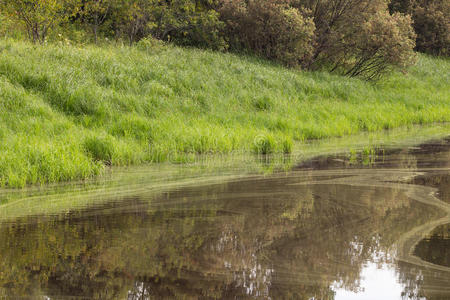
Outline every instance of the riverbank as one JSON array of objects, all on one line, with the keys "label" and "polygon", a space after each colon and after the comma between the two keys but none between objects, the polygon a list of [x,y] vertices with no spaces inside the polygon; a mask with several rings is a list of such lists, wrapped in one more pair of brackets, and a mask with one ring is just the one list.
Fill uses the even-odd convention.
[{"label": "riverbank", "polygon": [[194,162],[183,164],[174,164],[169,162],[149,165],[107,168],[103,175],[84,180],[73,181],[62,183],[29,186],[23,189],[9,188],[0,188],[0,222],[32,215],[52,215],[106,204],[110,202],[119,202],[132,196],[145,194],[149,202],[156,195],[173,192],[184,188],[214,185],[256,178],[266,178],[274,176],[287,176],[299,168],[305,168],[305,164],[317,159],[337,158],[336,163],[342,162],[340,158],[345,157],[352,163],[346,167],[372,168],[375,161],[385,161],[384,154],[400,149],[414,149],[421,144],[442,140],[449,137],[450,123],[441,125],[404,127],[392,130],[358,134],[339,138],[322,139],[308,142],[303,145],[301,150],[297,150],[289,155],[277,154],[266,156],[256,156],[249,153],[237,153],[221,155],[213,154],[199,155]]},{"label": "riverbank", "polygon": [[0,186],[22,187],[28,184],[57,182],[88,178],[102,173],[107,165],[120,166],[169,161],[175,163],[192,161],[197,154],[242,152],[271,153],[289,153],[300,148],[306,140],[345,136],[365,131],[372,132],[404,126],[450,121],[450,95],[449,60],[420,55],[418,63],[405,74],[396,70],[375,84],[321,72],[305,72],[290,70],[272,63],[254,58],[201,50],[165,46],[145,47],[92,46],[48,45],[38,46],[27,43],[1,40],[0,46]]}]

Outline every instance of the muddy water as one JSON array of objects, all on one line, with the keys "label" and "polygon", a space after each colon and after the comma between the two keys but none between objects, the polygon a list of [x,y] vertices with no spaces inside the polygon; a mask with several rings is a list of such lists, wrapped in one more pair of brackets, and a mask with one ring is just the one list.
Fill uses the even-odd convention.
[{"label": "muddy water", "polygon": [[290,172],[266,176],[256,176],[203,186],[178,188],[154,193],[130,194],[118,200],[106,201],[74,211],[52,215],[27,216],[3,221],[0,226],[0,298],[15,299],[242,299],[250,298],[277,299],[450,299],[449,237],[450,205],[450,138],[417,146],[391,150],[376,148],[348,154],[319,157],[300,164]]}]

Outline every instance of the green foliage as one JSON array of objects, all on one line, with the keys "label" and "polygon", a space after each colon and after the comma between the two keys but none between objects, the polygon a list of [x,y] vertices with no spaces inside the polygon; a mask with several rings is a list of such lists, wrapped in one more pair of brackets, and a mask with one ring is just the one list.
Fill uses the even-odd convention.
[{"label": "green foliage", "polygon": [[158,44],[158,51],[154,50],[153,40],[146,40],[134,47],[92,46],[80,47],[56,43],[38,46],[29,43],[0,40],[0,185],[19,187],[26,184],[52,182],[87,178],[101,173],[106,163],[114,166],[168,161],[175,162],[188,162],[198,154],[239,152],[280,153],[293,151],[305,140],[342,136],[364,131],[375,131],[402,126],[450,121],[449,77],[441,75],[448,73],[449,61],[420,55],[417,65],[411,68],[408,74],[393,72],[375,84],[321,72],[304,72],[287,69],[255,58]]},{"label": "green foliage", "polygon": [[[428,53],[447,56],[450,55],[450,1],[440,0],[442,1],[434,1],[427,5],[425,3],[416,7],[413,12],[414,23],[414,27],[417,33],[417,50]],[[426,1],[418,1],[422,3]]]},{"label": "green foliage", "polygon": [[313,69],[323,68],[351,76],[358,76],[370,79],[378,77],[390,67],[397,66],[403,67],[411,65],[414,61],[414,35],[409,18],[399,15],[389,16],[387,4],[384,0],[346,0],[304,1],[292,0],[292,5],[311,12],[316,27],[313,57],[309,66]]},{"label": "green foliage", "polygon": [[361,28],[358,32],[346,46],[347,49],[352,48],[351,54],[345,58],[347,61],[344,66],[340,66],[337,62],[336,66],[345,68],[345,75],[356,76],[361,76],[370,79],[376,78],[383,74],[389,67],[396,66],[402,68],[411,65],[415,62],[415,55],[413,51],[415,35],[411,25],[411,17],[397,14],[391,15],[387,11],[376,13],[362,24]]},{"label": "green foliage", "polygon": [[11,0],[4,1],[0,1],[0,10],[2,10],[9,16],[18,22],[22,23],[26,29],[29,37],[34,42],[44,42],[49,32],[56,25],[67,19],[70,15],[74,13],[78,7],[78,0]]},{"label": "green foliage", "polygon": [[[84,29],[90,32],[94,42],[126,39],[130,45],[144,38],[173,42],[179,45],[251,53],[293,67],[312,69],[322,68],[351,76],[358,76],[369,79],[377,78],[392,67],[404,68],[414,63],[414,36],[410,18],[399,14],[389,15],[386,0],[305,0],[174,0],[170,1],[152,0],[28,0],[2,1],[3,19],[20,21],[33,41],[45,41],[52,28],[59,33],[51,38],[64,43],[79,42],[84,43],[90,36],[79,32]],[[414,11],[415,28],[418,33],[418,49],[441,54],[447,53],[449,41],[448,14],[450,6],[437,0],[429,5],[391,5],[391,10],[402,9]],[[410,3],[423,3],[418,0]],[[15,27],[14,32],[21,31]]]},{"label": "green foliage", "polygon": [[308,62],[312,54],[313,48],[313,39],[315,27],[312,19],[308,17],[303,16],[301,12],[297,9],[288,5],[288,1],[256,0],[245,1],[243,0],[224,0],[219,10],[222,19],[227,25],[226,35],[233,49],[247,49],[263,57],[279,61],[290,66],[295,66]]},{"label": "green foliage", "polygon": [[173,41],[181,45],[204,47],[221,50],[226,48],[226,44],[219,32],[223,25],[220,21],[218,13],[212,8],[213,1],[209,0],[184,0],[160,1],[154,0],[155,3],[151,10],[151,18],[155,25],[153,26],[152,35],[163,40]]},{"label": "green foliage", "polygon": [[417,33],[416,48],[419,51],[437,55],[442,55],[446,56],[450,55],[450,2],[445,0],[392,0],[389,5],[390,12],[400,12],[406,14],[411,15],[413,20],[415,32]]},{"label": "green foliage", "polygon": [[100,30],[101,31],[105,31],[105,28],[101,28],[106,24],[111,25],[111,14],[113,10],[119,8],[119,0],[82,0],[79,6],[79,18],[81,18],[82,23],[89,27],[93,35],[95,43],[97,43]]},{"label": "green foliage", "polygon": [[118,5],[114,11],[113,21],[117,30],[128,38],[130,45],[148,35],[151,29],[156,25],[151,18],[152,10],[155,4],[155,1],[143,0],[120,0]]},{"label": "green foliage", "polygon": [[278,61],[289,66],[298,66],[314,69],[323,68],[351,76],[357,76],[369,79],[377,78],[391,67],[405,67],[414,63],[414,43],[415,37],[409,17],[397,14],[390,16],[385,0],[331,0],[319,1],[279,0],[275,1],[267,0],[262,1],[250,0],[221,0],[218,10],[227,27],[224,33],[232,50],[249,51],[263,57]]},{"label": "green foliage", "polygon": [[165,44],[163,41],[153,38],[150,36],[140,40],[136,45],[138,49],[143,51],[147,51],[151,52],[152,51],[156,51],[163,50],[165,45]]}]

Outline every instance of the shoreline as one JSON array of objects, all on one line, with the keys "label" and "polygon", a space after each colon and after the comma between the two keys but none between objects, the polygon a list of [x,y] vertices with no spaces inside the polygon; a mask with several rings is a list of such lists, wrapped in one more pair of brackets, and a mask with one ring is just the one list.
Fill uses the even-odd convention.
[{"label": "shoreline", "polygon": [[431,140],[437,140],[448,137],[450,124],[443,127],[417,127],[413,129],[403,129],[392,130],[386,133],[373,133],[319,141],[315,141],[301,151],[297,150],[290,155],[274,155],[268,156],[242,155],[204,156],[195,163],[187,164],[173,164],[167,163],[152,165],[110,168],[106,175],[88,180],[48,185],[32,186],[21,189],[0,189],[0,219],[4,220],[22,215],[51,214],[106,202],[138,193],[159,193],[190,186],[208,185],[250,178],[271,176],[283,173],[287,173],[301,163],[313,158],[341,154],[359,153],[363,155],[371,155],[371,149],[398,149],[402,147],[412,147]]}]

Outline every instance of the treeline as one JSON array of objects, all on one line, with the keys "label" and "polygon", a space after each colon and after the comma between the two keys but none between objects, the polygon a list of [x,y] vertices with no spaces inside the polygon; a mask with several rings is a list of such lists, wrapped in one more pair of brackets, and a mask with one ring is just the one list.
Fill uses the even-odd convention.
[{"label": "treeline", "polygon": [[417,35],[416,42],[416,50],[430,54],[448,56],[450,55],[450,1],[446,0],[391,0],[389,7],[390,13],[398,12],[412,16],[414,29]]},{"label": "treeline", "polygon": [[34,42],[65,38],[78,42],[90,41],[97,43],[100,38],[105,39],[126,40],[130,45],[144,39],[145,43],[154,39],[173,42],[180,45],[252,53],[290,66],[311,69],[323,68],[350,76],[361,76],[369,79],[377,77],[391,67],[406,67],[415,61],[414,49],[438,55],[450,55],[450,0],[394,0],[390,3],[385,0],[0,0],[1,14],[1,30],[7,35],[21,30]]}]

